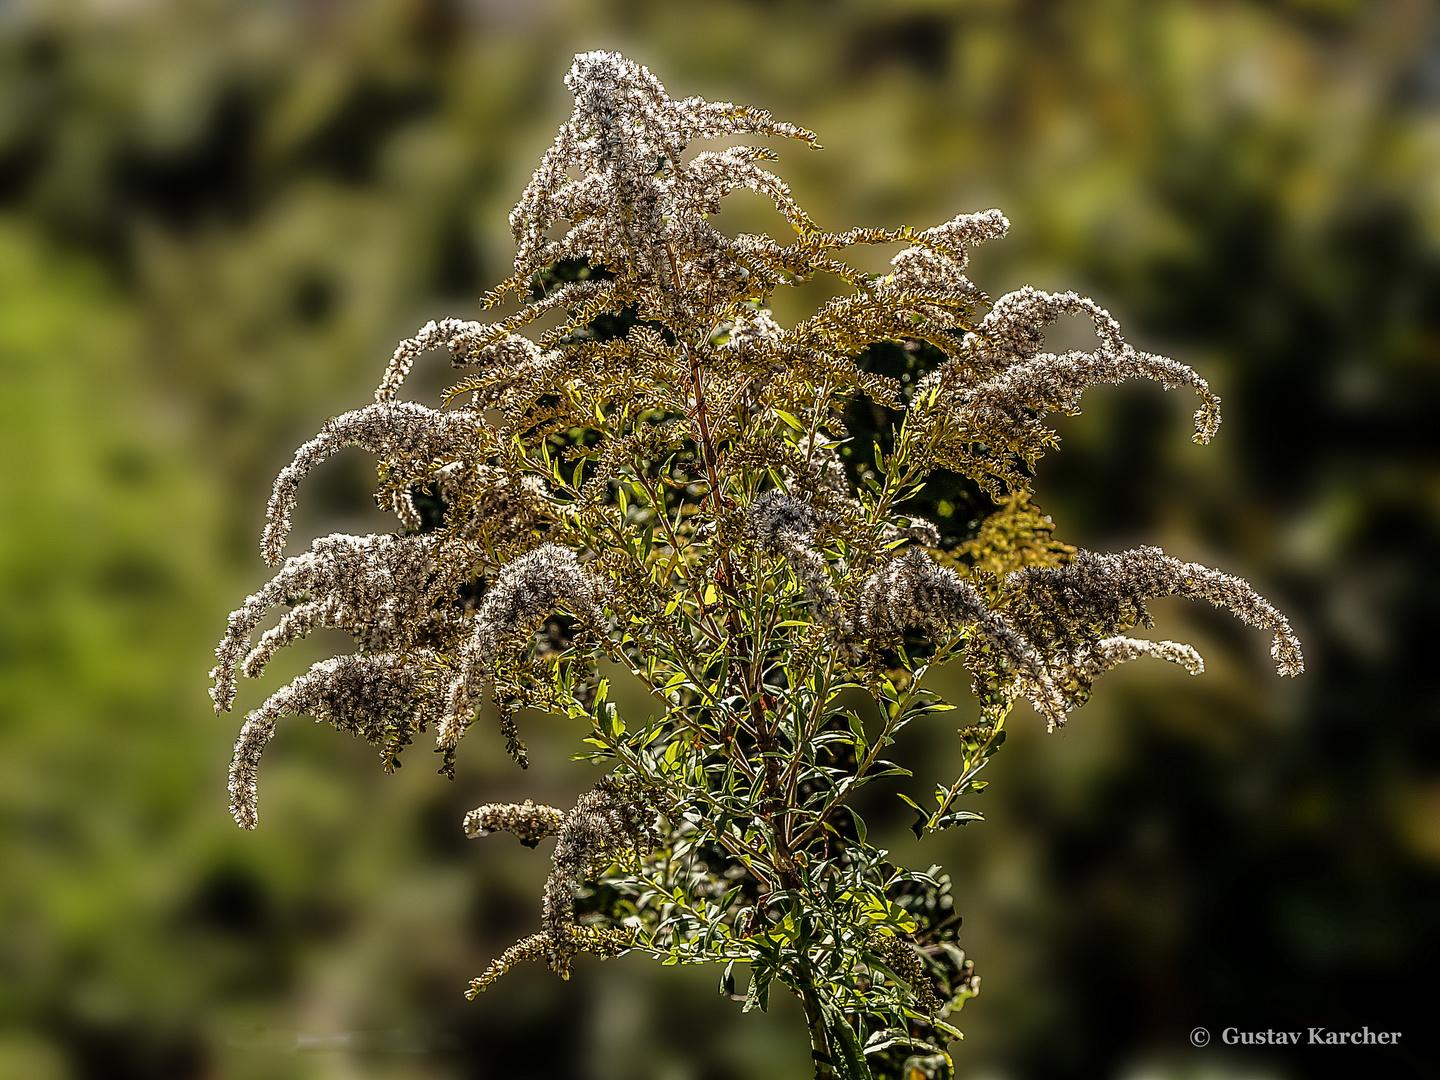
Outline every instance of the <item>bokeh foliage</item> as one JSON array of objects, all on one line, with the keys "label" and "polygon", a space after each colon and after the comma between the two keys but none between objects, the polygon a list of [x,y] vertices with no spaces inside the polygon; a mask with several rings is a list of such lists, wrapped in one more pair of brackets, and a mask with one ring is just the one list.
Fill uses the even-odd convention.
[{"label": "bokeh foliage", "polygon": [[[759,102],[825,136],[825,155],[785,152],[785,175],[822,224],[927,222],[998,204],[1016,225],[1006,242],[980,250],[975,278],[997,288],[1083,285],[1122,319],[1133,341],[1192,363],[1226,399],[1226,426],[1203,454],[1186,442],[1185,405],[1150,388],[1095,391],[1040,476],[1038,502],[1067,525],[1061,540],[1105,550],[1143,539],[1241,573],[1294,616],[1311,661],[1305,680],[1278,688],[1249,636],[1200,610],[1156,609],[1211,662],[1203,683],[1163,670],[1118,672],[1058,738],[1020,724],[992,768],[986,823],[951,833],[957,900],[986,990],[967,1010],[961,1074],[1075,1077],[1197,1067],[1184,1036],[1195,1025],[1392,1027],[1415,1032],[1409,1056],[1363,1059],[1376,1075],[1423,1075],[1433,1053],[1422,980],[1440,953],[1440,711],[1427,669],[1440,503],[1434,433],[1440,358],[1440,28],[1428,4],[1333,0],[665,3],[394,0],[345,4],[132,1],[8,5],[0,15],[0,1046],[0,1075],[98,1077],[804,1075],[790,1017],[756,1031],[699,979],[621,961],[562,985],[516,972],[508,995],[471,1006],[454,989],[500,947],[531,929],[541,864],[457,838],[466,806],[522,793],[498,743],[443,782],[419,762],[390,778],[299,721],[282,732],[265,776],[275,829],[239,836],[224,810],[224,765],[234,732],[210,717],[202,679],[215,629],[234,596],[258,583],[256,510],[285,450],[352,401],[396,341],[431,316],[466,316],[511,257],[505,213],[566,107],[558,79],[576,50],[617,47],[652,67],[675,92]],[[371,463],[357,452],[322,469],[299,532],[365,529]],[[583,765],[559,766],[574,736],[558,721],[533,723],[537,779],[568,798],[594,780]],[[1239,1063],[1276,1076],[1320,1075],[1335,1062],[1296,1054]],[[923,748],[954,758],[958,740],[942,729]],[[909,860],[907,823],[896,811],[894,847]],[[321,641],[276,678],[331,650]]]}]

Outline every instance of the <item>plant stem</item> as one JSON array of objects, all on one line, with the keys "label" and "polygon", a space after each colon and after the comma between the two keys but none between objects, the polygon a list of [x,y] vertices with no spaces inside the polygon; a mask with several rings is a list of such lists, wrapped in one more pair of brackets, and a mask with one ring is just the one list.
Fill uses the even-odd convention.
[{"label": "plant stem", "polygon": [[812,1058],[815,1068],[815,1080],[836,1080],[837,1076],[834,1066],[822,1009],[818,994],[812,982],[807,978],[797,982],[793,988],[801,1001],[810,1035]]}]

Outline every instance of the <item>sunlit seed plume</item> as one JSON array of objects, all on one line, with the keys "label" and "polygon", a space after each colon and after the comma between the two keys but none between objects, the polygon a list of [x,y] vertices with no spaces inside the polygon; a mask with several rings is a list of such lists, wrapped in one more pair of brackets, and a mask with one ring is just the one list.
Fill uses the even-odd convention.
[{"label": "sunlit seed plume", "polygon": [[561,604],[596,628],[604,624],[596,583],[579,564],[573,551],[555,544],[545,544],[504,567],[475,612],[472,631],[460,649],[460,670],[450,682],[444,716],[437,735],[437,743],[443,750],[455,747],[473,713],[473,698],[483,680],[492,674],[505,645],[523,632],[532,631]]},{"label": "sunlit seed plume", "polygon": [[[337,628],[354,634],[359,645],[374,652],[393,649],[422,619],[421,600],[436,569],[437,538],[334,534],[314,540],[311,551],[287,560],[280,572],[230,615],[227,631],[215,651],[220,663],[210,672],[215,685],[210,692],[217,712],[231,708],[236,692],[236,670],[239,665],[248,677],[257,677],[275,651],[320,628]],[[271,608],[284,602],[294,605],[247,655],[246,650],[253,632]]]},{"label": "sunlit seed plume", "polygon": [[280,690],[248,715],[235,745],[229,780],[231,814],[242,828],[253,829],[257,823],[257,767],[264,748],[273,735],[277,720],[286,715],[305,713],[374,742],[382,742],[396,728],[410,732],[423,726],[424,714],[418,698],[422,675],[422,664],[432,658],[429,653],[419,652],[413,655],[382,654],[369,656],[347,655],[317,662],[308,672]]},{"label": "sunlit seed plume", "polygon": [[1044,330],[1064,315],[1089,314],[1103,348],[1119,351],[1124,344],[1119,325],[1106,310],[1090,299],[1073,292],[1051,293],[1024,286],[997,299],[968,343],[977,355],[988,359],[993,367],[1004,368],[1017,361],[1034,357],[1044,350]]},{"label": "sunlit seed plume", "polygon": [[375,395],[376,403],[392,401],[409,373],[416,359],[422,354],[434,348],[447,347],[457,362],[463,359],[472,341],[484,333],[487,327],[477,322],[448,318],[438,322],[430,321],[412,338],[402,341],[395,351]]},{"label": "sunlit seed plume", "polygon": [[825,621],[833,623],[843,632],[849,633],[849,625],[843,611],[840,598],[832,583],[828,563],[815,547],[815,529],[814,512],[801,500],[779,489],[773,489],[758,496],[747,512],[745,532],[764,552],[784,558],[802,587],[805,595],[815,606],[816,614]]},{"label": "sunlit seed plume", "polygon": [[480,421],[477,414],[461,410],[442,412],[409,402],[381,402],[334,418],[325,424],[316,437],[300,447],[292,462],[278,474],[266,513],[266,522],[261,541],[261,553],[266,562],[273,565],[281,560],[300,481],[320,463],[344,447],[360,447],[388,460],[405,460],[421,463],[454,457],[474,442],[474,433]]},{"label": "sunlit seed plume", "polygon": [[1184,668],[1192,676],[1203,674],[1205,667],[1203,659],[1193,647],[1187,644],[1166,640],[1153,641],[1113,635],[1096,641],[1075,666],[1083,668],[1086,674],[1092,678],[1121,664],[1146,656],[1163,660]]},{"label": "sunlit seed plume", "polygon": [[1209,442],[1219,424],[1219,398],[1210,392],[1208,383],[1187,366],[1176,361],[1123,346],[1115,352],[1102,348],[1091,353],[1042,354],[1017,363],[992,378],[960,393],[955,415],[966,427],[979,432],[999,432],[1015,440],[1042,430],[1039,417],[1049,412],[1076,413],[1084,390],[1102,383],[1119,383],[1132,378],[1148,378],[1169,389],[1188,384],[1202,396],[1202,405],[1195,415],[1195,442]]},{"label": "sunlit seed plume", "polygon": [[877,283],[879,289],[886,293],[908,291],[922,292],[952,298],[967,298],[977,294],[975,287],[963,273],[964,261],[926,247],[912,247],[902,251],[892,259],[892,272]]},{"label": "sunlit seed plume", "polygon": [[[471,981],[465,995],[471,1001],[518,963],[545,957],[550,944],[549,935],[538,933],[525,938],[510,947],[488,966],[484,973]],[[634,936],[631,930],[573,924],[568,931],[572,950],[588,952],[604,958],[617,957],[633,945]]]},{"label": "sunlit seed plume", "polygon": [[1118,636],[1095,638],[1083,635],[1079,639],[1069,638],[1058,644],[1053,641],[1045,641],[1045,663],[1052,680],[1073,707],[1081,706],[1089,698],[1094,682],[1103,674],[1124,663],[1145,657],[1151,657],[1169,662],[1183,668],[1192,676],[1202,674],[1206,665],[1194,647],[1169,640],[1154,641]]},{"label": "sunlit seed plume", "polygon": [[968,260],[968,249],[989,240],[1002,239],[1008,232],[1011,223],[997,207],[976,213],[961,214],[942,224],[923,231],[919,234],[922,239],[952,256],[963,267]]},{"label": "sunlit seed plume", "polygon": [[768,310],[762,308],[754,311],[746,311],[734,319],[726,342],[721,351],[751,354],[778,343],[784,332]]},{"label": "sunlit seed plume", "polygon": [[487,836],[499,831],[508,831],[515,835],[525,847],[536,847],[541,839],[559,834],[566,817],[564,812],[556,808],[536,803],[528,799],[519,804],[484,804],[468,812],[462,821],[466,836],[472,839]]},{"label": "sunlit seed plume", "polygon": [[[963,353],[926,376],[917,387],[917,396],[929,407],[937,406],[952,413],[972,439],[983,442],[1001,440],[1017,443],[1046,435],[1041,419],[1048,412],[1077,413],[1081,394],[1091,386],[1144,377],[1158,382],[1167,390],[1183,385],[1193,388],[1202,399],[1195,416],[1195,442],[1206,443],[1213,437],[1220,421],[1220,398],[1211,391],[1207,382],[1186,365],[1164,357],[1139,352],[1124,342],[1119,324],[1094,301],[1072,292],[1057,295],[1025,287],[998,299],[975,331],[965,336]],[[1045,328],[1065,314],[1089,314],[1096,331],[1099,346],[1091,352],[1073,351],[1062,354],[1044,353]]]},{"label": "sunlit seed plume", "polygon": [[1068,566],[1019,570],[1006,579],[1006,593],[1029,603],[1033,611],[1027,618],[1039,628],[1065,635],[1065,623],[1076,619],[1113,632],[1136,622],[1151,625],[1145,601],[1172,595],[1204,600],[1227,610],[1249,625],[1272,632],[1271,655],[1281,676],[1295,676],[1304,670],[1301,646],[1287,619],[1241,578],[1198,564],[1172,558],[1156,547],[1142,547],[1115,554],[1098,554],[1082,550]]},{"label": "sunlit seed plume", "polygon": [[976,590],[951,569],[936,565],[922,550],[913,547],[864,580],[857,599],[857,630],[864,636],[886,636],[914,627],[936,636],[961,626],[972,625],[1007,659],[1025,683],[1028,695],[1051,727],[1064,724],[1066,708],[1032,645],[1001,616],[989,608]]},{"label": "sunlit seed plume", "polygon": [[[960,215],[943,224],[921,232],[918,236],[930,246],[915,246],[902,250],[892,260],[892,273],[880,279],[876,286],[884,293],[921,292],[952,300],[966,300],[978,297],[979,293],[963,272],[968,263],[970,248],[988,240],[1003,238],[1008,231],[1010,223],[998,209],[991,209],[980,213]],[[934,317],[943,317],[941,310],[933,310]]]},{"label": "sunlit seed plume", "polygon": [[749,507],[746,517],[746,533],[765,550],[778,550],[779,545],[787,541],[806,543],[813,541],[815,528],[812,511],[804,502],[780,489],[773,489],[760,494]]},{"label": "sunlit seed plume", "polygon": [[576,944],[572,932],[575,926],[574,903],[575,889],[589,875],[604,867],[626,848],[641,854],[654,844],[655,810],[643,792],[628,782],[605,779],[579,798],[562,823],[543,897],[543,922],[547,963],[561,978],[568,978]]},{"label": "sunlit seed plume", "polygon": [[[576,97],[573,114],[560,130],[510,217],[517,244],[516,279],[556,259],[580,257],[643,280],[681,279],[681,289],[704,283],[687,280],[690,268],[675,261],[675,252],[683,253],[716,275],[738,277],[742,269],[731,241],[705,220],[725,194],[737,187],[752,188],[799,214],[783,181],[752,162],[772,155],[769,151],[738,147],[683,160],[684,149],[693,140],[750,134],[787,136],[814,142],[809,132],[774,120],[765,111],[695,98],[672,102],[661,83],[647,69],[615,53],[593,52],[578,55],[565,81]],[[573,223],[569,234],[557,241],[546,238],[551,225],[563,218]]]}]

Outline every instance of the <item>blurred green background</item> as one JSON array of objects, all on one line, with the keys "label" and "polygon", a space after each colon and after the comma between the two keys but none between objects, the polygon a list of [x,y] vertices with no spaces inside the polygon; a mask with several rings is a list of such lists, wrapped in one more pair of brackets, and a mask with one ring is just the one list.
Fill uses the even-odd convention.
[{"label": "blurred green background", "polygon": [[[1201,680],[1153,663],[1114,673],[1059,735],[1020,715],[979,804],[989,820],[916,844],[892,795],[872,804],[905,861],[949,868],[984,991],[961,1015],[960,1075],[968,1078],[1436,1076],[1435,973],[1440,953],[1440,721],[1433,663],[1440,525],[1440,10],[1420,0],[1095,0],[616,2],[612,0],[81,0],[47,3],[0,2],[0,1078],[561,1078],[692,1080],[807,1077],[804,1031],[789,1002],[758,1018],[713,993],[717,972],[661,969],[638,957],[583,965],[571,983],[522,968],[472,1005],[460,992],[490,957],[537,925],[546,858],[503,837],[467,844],[458,820],[476,802],[530,796],[567,803],[592,780],[559,720],[530,721],[533,768],[520,774],[483,727],[472,733],[453,785],[419,755],[387,778],[368,747],[299,719],[283,726],[262,767],[262,827],[242,835],[225,812],[225,772],[239,717],[213,717],[204,678],[227,612],[268,576],[255,547],[270,478],[326,417],[366,402],[394,343],[432,316],[468,316],[512,256],[506,214],[570,104],[561,81],[574,51],[614,47],[649,65],[673,93],[752,102],[820,133],[824,153],[782,146],[781,171],[823,226],[925,224],[996,205],[1015,223],[1009,238],[980,252],[973,277],[994,296],[1022,284],[1090,292],[1118,316],[1136,345],[1193,363],[1226,399],[1226,423],[1209,449],[1188,442],[1189,401],[1148,386],[1094,390],[1041,472],[1037,496],[1067,541],[1104,550],[1145,541],[1244,575],[1290,615],[1306,644],[1306,676],[1275,680],[1262,636],[1207,608],[1157,602],[1160,635],[1194,641],[1210,663]],[[368,501],[373,462],[351,451],[307,480],[296,537],[386,526]],[[1220,1029],[1358,1028],[1405,1031],[1400,1050],[1244,1052],[1219,1045]],[[948,726],[907,737],[916,797],[946,777]],[[241,711],[344,640],[319,638],[240,698]],[[1188,1045],[1196,1024],[1217,1036],[1204,1052]],[[798,317],[804,295],[777,303],[782,322]]]}]

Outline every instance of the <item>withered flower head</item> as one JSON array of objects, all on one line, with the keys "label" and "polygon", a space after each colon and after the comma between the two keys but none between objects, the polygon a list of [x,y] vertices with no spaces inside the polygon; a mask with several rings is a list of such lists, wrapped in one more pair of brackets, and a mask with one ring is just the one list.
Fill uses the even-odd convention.
[{"label": "withered flower head", "polygon": [[[963,658],[982,704],[981,722],[960,732],[958,775],[919,816],[917,835],[975,816],[955,809],[999,744],[1012,703],[1027,698],[1053,729],[1085,701],[1100,674],[1142,656],[1204,670],[1189,645],[1124,636],[1156,596],[1203,598],[1270,632],[1280,674],[1304,668],[1289,621],[1239,578],[1144,547],[1110,556],[1076,551],[1031,500],[1035,462],[1058,442],[1045,417],[1077,411],[1089,386],[1138,377],[1197,392],[1196,441],[1216,434],[1219,399],[1189,366],[1133,349],[1110,314],[1089,297],[1019,288],[991,303],[965,276],[971,248],[1004,236],[1010,224],[999,210],[960,215],[934,228],[821,229],[768,165],[779,157],[771,145],[693,149],[698,140],[748,136],[816,142],[812,134],[747,106],[670,96],[649,70],[613,52],[579,54],[567,78],[575,105],[509,217],[517,247],[513,275],[484,298],[486,309],[519,305],[494,321],[434,320],[393,350],[371,405],[329,420],[277,476],[260,544],[276,575],[232,613],[211,674],[217,712],[234,706],[238,676],[260,677],[276,650],[324,627],[349,633],[356,653],[321,661],[246,716],[230,771],[231,810],[241,826],[255,827],[257,763],[281,716],[304,712],[380,746],[387,767],[432,723],[444,772],[481,704],[493,697],[509,752],[525,764],[514,717],[522,706],[566,717],[584,741],[581,756],[614,770],[566,810],[530,802],[481,804],[463,819],[467,836],[509,831],[526,847],[556,837],[539,925],[469,985],[473,997],[521,959],[540,959],[567,978],[576,954],[640,950],[671,963],[718,962],[752,968],[749,1003],[764,1008],[771,980],[787,985],[805,1005],[816,1062],[830,1062],[874,1036],[941,1053],[949,1016],[980,984],[956,940],[946,878],[903,870],[872,844],[850,798],[865,783],[905,771],[885,758],[904,725],[949,707],[925,682],[921,665]],[[393,533],[319,538],[307,552],[284,558],[300,482],[318,463],[349,446],[378,457],[377,504],[395,516]],[[961,541],[924,519],[927,483],[947,472],[996,505]],[[761,195],[782,215],[785,236],[722,233],[712,222],[724,198],[741,188]],[[465,372],[436,408],[398,399],[413,364],[436,349]],[[820,273],[849,287],[788,327],[771,316],[772,296]],[[620,714],[599,657],[642,681],[653,705],[646,717]],[[1096,339],[1090,350],[1047,351],[1046,328],[1070,315],[1090,320]],[[888,274],[872,275],[844,261],[849,247],[898,246]],[[875,372],[875,349],[900,346],[912,360],[902,380]],[[868,692],[881,707],[873,723],[847,705],[849,690]]]}]

